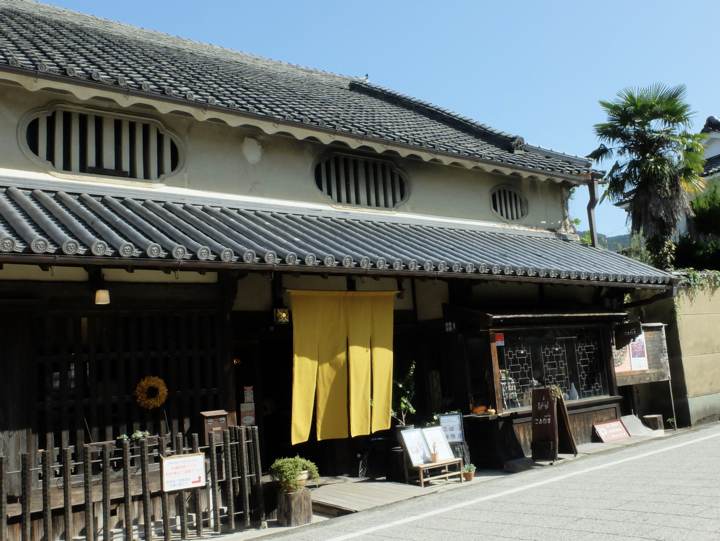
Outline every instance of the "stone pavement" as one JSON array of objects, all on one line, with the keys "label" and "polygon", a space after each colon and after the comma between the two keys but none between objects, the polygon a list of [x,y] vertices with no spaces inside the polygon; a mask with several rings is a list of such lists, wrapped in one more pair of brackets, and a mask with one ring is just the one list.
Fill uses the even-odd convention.
[{"label": "stone pavement", "polygon": [[568,541],[624,540],[699,541],[720,541],[720,423],[706,427],[562,464],[503,477],[492,481],[430,495],[356,514],[330,520],[270,536],[264,539],[290,539],[298,541],[393,540],[426,541],[480,541],[499,540]]}]

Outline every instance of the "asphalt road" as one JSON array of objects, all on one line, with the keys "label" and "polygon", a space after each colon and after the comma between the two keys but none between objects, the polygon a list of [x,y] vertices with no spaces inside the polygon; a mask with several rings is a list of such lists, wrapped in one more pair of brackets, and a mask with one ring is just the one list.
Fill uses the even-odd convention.
[{"label": "asphalt road", "polygon": [[651,540],[674,541],[720,541],[720,423],[703,428],[571,462],[508,476],[496,480],[431,495],[307,526],[264,538],[303,541],[388,540],[435,541],[535,540],[540,541]]}]

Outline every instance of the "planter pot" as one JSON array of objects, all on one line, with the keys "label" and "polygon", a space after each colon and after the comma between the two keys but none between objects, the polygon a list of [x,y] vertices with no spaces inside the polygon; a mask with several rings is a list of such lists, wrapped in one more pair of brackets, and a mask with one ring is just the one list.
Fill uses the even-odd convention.
[{"label": "planter pot", "polygon": [[465,481],[472,481],[474,477],[475,472],[463,472],[463,476]]},{"label": "planter pot", "polygon": [[285,493],[299,492],[303,490],[307,481],[309,477],[309,471],[305,470],[299,473],[297,478],[297,482],[300,488],[296,491],[291,488],[287,483],[282,483],[282,491]]},{"label": "planter pot", "polygon": [[312,506],[311,491],[303,489],[297,492],[278,492],[277,521],[278,525],[283,527],[298,526],[310,523],[312,520]]},{"label": "planter pot", "polygon": [[430,453],[431,463],[435,463],[439,462],[439,458],[440,454],[438,453],[432,453],[432,452]]}]

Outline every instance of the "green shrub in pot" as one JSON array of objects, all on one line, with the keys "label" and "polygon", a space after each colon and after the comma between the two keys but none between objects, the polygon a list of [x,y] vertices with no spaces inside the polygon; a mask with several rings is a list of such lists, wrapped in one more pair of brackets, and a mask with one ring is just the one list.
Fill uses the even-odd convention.
[{"label": "green shrub in pot", "polygon": [[297,456],[293,458],[281,458],[276,460],[270,468],[269,473],[272,479],[279,484],[283,492],[295,492],[301,490],[307,479],[315,479],[319,478],[317,467],[314,463],[306,459]]}]

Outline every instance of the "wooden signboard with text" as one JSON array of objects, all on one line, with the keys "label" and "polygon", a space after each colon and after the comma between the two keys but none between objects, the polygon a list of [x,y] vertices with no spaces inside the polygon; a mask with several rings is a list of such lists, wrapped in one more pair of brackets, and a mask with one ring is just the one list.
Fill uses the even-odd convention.
[{"label": "wooden signboard with text", "polygon": [[550,394],[548,389],[532,389],[532,426],[531,433],[532,437],[531,441],[532,459],[542,461],[556,461],[558,457],[558,434],[557,411],[557,402],[551,399]]}]

